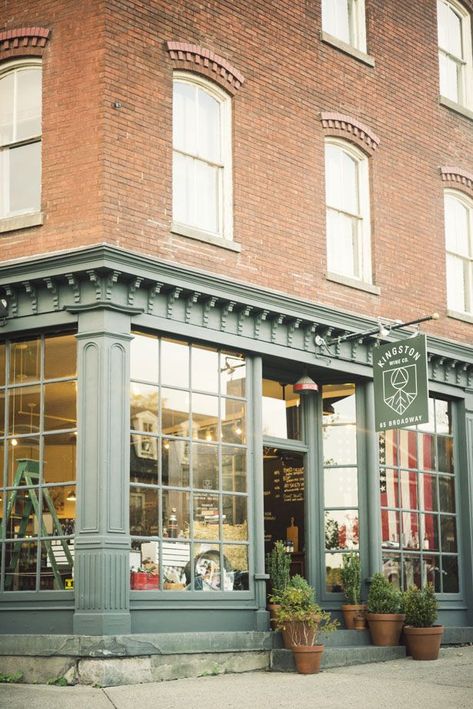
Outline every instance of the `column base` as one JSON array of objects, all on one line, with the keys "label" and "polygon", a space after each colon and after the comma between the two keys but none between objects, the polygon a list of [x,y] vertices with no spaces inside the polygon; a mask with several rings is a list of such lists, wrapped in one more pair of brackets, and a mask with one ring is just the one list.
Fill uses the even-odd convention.
[{"label": "column base", "polygon": [[129,612],[89,612],[75,611],[73,619],[73,633],[76,635],[119,635],[131,633],[131,616]]}]

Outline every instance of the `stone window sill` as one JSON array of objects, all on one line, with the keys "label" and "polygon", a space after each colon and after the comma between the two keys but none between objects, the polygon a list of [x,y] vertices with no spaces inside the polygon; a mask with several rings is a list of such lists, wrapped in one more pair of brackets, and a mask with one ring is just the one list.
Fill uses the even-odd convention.
[{"label": "stone window sill", "polygon": [[469,314],[451,310],[447,310],[447,315],[448,317],[463,321],[468,323],[473,324],[473,313]]},{"label": "stone window sill", "polygon": [[473,111],[468,108],[445,97],[440,96],[439,101],[440,104],[457,113],[473,121]]},{"label": "stone window sill", "polygon": [[241,252],[241,245],[223,237],[217,237],[200,230],[177,223],[172,223],[171,228],[171,232],[174,234],[197,240],[206,243],[236,252]]},{"label": "stone window sill", "polygon": [[375,67],[375,61],[373,57],[364,52],[341,40],[328,33],[321,31],[321,37],[322,41],[333,46],[346,54],[371,67]]},{"label": "stone window sill", "polygon": [[326,272],[326,279],[349,287],[364,291],[370,293],[374,295],[380,295],[381,291],[379,287],[372,284],[342,275],[330,272]]},{"label": "stone window sill", "polygon": [[36,226],[39,226],[43,224],[43,212],[35,212],[37,213],[26,214],[0,219],[0,233],[4,233]]}]

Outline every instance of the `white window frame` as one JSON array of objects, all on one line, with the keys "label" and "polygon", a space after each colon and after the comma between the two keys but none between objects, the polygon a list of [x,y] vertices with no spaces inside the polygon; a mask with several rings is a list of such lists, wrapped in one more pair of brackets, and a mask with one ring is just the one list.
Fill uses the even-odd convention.
[{"label": "white window frame", "polygon": [[439,69],[441,56],[445,56],[455,62],[459,68],[459,74],[457,83],[458,101],[455,101],[442,93],[442,87],[440,84],[440,94],[447,101],[451,101],[469,109],[473,109],[473,55],[471,31],[471,15],[463,5],[455,0],[437,0],[437,22],[439,22],[440,14],[438,10],[440,5],[444,5],[448,7],[460,18],[461,24],[462,46],[462,57],[453,55],[446,49],[442,48],[439,41],[438,49],[439,55]]},{"label": "white window frame", "polygon": [[[447,247],[446,232],[446,227],[445,231],[446,254],[447,270],[447,307],[449,312],[469,315],[473,315],[473,200],[462,193],[454,190],[445,190],[444,196],[445,222],[446,225],[447,205],[447,199],[455,199],[463,205],[468,210],[469,226],[469,256],[453,251]],[[451,307],[451,294],[448,288],[448,263],[449,257],[462,260],[465,277],[465,291],[463,309],[459,311],[457,307]]]},{"label": "white window frame", "polygon": [[333,206],[328,203],[327,194],[325,199],[326,207],[326,215],[327,263],[328,275],[337,274],[343,278],[347,278],[367,284],[372,284],[371,245],[371,224],[369,182],[369,159],[364,153],[349,142],[341,139],[331,137],[325,139],[325,171],[327,167],[326,147],[330,145],[338,148],[348,154],[356,162],[358,170],[358,198],[359,210],[357,214],[345,213],[350,217],[358,220],[356,255],[355,253],[354,263],[359,262],[358,272],[349,275],[342,271],[337,271],[329,261],[329,245],[328,220],[327,216],[329,211],[342,212],[337,206]]},{"label": "white window frame", "polygon": [[[26,139],[9,141],[0,145],[0,232],[12,229],[32,226],[42,223],[42,217],[39,204],[38,209],[28,209],[13,211],[9,210],[9,196],[8,192],[10,181],[8,170],[8,161],[2,158],[4,154],[13,149],[26,145],[37,143],[42,144],[42,125],[39,133]],[[26,58],[10,61],[0,65],[0,80],[8,74],[21,70],[33,68],[38,68],[42,71],[42,61],[40,58],[30,57]],[[41,201],[41,195],[42,179],[40,174],[40,203]]]},{"label": "white window frame", "polygon": [[347,5],[349,29],[350,38],[346,43],[346,39],[335,35],[327,29],[328,18],[327,13],[329,7],[333,6],[330,1],[326,2],[322,1],[322,31],[328,35],[334,37],[339,41],[347,44],[364,53],[367,51],[366,40],[365,0],[347,0]]},{"label": "white window frame", "polygon": [[[232,182],[232,97],[214,83],[202,76],[183,71],[174,71],[173,76],[173,93],[175,82],[183,82],[199,88],[205,91],[218,101],[220,105],[220,135],[221,161],[218,165],[221,170],[220,188],[218,198],[218,209],[219,215],[217,232],[209,231],[197,226],[176,221],[173,217],[172,231],[187,236],[215,243],[224,240],[233,241],[233,207]],[[190,155],[198,160],[200,155]],[[173,143],[173,158],[176,151]],[[184,155],[188,154],[177,151]]]}]

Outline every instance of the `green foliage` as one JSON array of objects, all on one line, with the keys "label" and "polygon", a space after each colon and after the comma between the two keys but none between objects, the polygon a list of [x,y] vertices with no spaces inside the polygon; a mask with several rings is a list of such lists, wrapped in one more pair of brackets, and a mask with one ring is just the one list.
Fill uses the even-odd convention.
[{"label": "green foliage", "polygon": [[61,677],[54,678],[47,681],[48,686],[49,685],[60,686],[68,686],[68,682],[64,676],[59,676]]},{"label": "green foliage", "polygon": [[405,614],[406,614],[405,624],[414,627],[424,628],[432,626],[437,618],[438,614],[438,604],[433,585],[429,583],[422,590],[413,585],[405,592],[404,597]]},{"label": "green foliage", "polygon": [[23,678],[23,673],[21,672],[15,672],[17,673],[10,674],[6,674],[0,673],[0,683],[20,683]]},{"label": "green foliage", "polygon": [[[315,601],[315,595],[314,590],[301,576],[293,578],[290,583],[280,595],[279,600],[279,607],[276,612],[276,625],[278,629],[287,629],[289,623],[300,623],[304,628],[299,628],[297,634],[298,640],[293,639],[293,644],[314,645],[321,632],[326,633],[336,630],[339,624],[337,620],[332,621],[329,613],[324,611]],[[291,584],[296,578],[295,585]]]},{"label": "green foliage", "polygon": [[395,588],[382,573],[375,573],[372,578],[368,595],[367,604],[367,609],[369,613],[386,614],[397,614],[403,612],[403,593]]},{"label": "green foliage", "polygon": [[290,579],[290,566],[291,560],[290,556],[286,551],[283,541],[276,541],[272,550],[266,557],[266,561],[267,573],[269,574],[271,582],[271,592],[270,601],[274,603],[279,603],[278,599],[289,583]]},{"label": "green foliage", "polygon": [[340,545],[339,542],[339,526],[338,522],[330,517],[330,514],[327,510],[325,513],[325,542],[326,550],[338,549]]},{"label": "green foliage", "polygon": [[356,605],[360,604],[361,594],[361,567],[359,554],[354,552],[349,552],[343,555],[343,566],[341,570],[341,578],[345,596],[350,603]]}]

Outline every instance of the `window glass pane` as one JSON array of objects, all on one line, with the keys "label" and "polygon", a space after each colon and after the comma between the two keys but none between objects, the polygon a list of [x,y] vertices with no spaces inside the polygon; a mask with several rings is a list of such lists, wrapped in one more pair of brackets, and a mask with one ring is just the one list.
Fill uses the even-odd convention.
[{"label": "window glass pane", "polygon": [[455,484],[454,477],[444,476],[439,476],[439,488],[440,510],[444,512],[455,512]]},{"label": "window glass pane", "polygon": [[159,443],[157,437],[136,434],[132,434],[131,438],[130,455],[130,481],[150,484],[157,484],[158,480],[158,447]]},{"label": "window glass pane", "polygon": [[358,505],[357,468],[327,468],[324,474],[324,498],[326,507],[335,507],[338,505],[346,507]]},{"label": "window glass pane", "polygon": [[385,576],[396,588],[401,589],[401,557],[397,555],[387,554],[383,554],[383,572]]},{"label": "window glass pane", "polygon": [[179,81],[175,81],[173,87],[173,142],[174,148],[189,153],[196,154],[197,146],[196,115],[196,87],[188,83]]},{"label": "window glass pane", "polygon": [[448,307],[459,312],[466,311],[466,294],[465,271],[465,261],[459,257],[454,256],[451,254],[447,254],[447,293]]},{"label": "window glass pane", "polygon": [[441,591],[440,580],[440,570],[439,566],[440,560],[438,556],[429,556],[423,555],[422,563],[423,565],[423,584],[432,583],[434,587],[436,593],[439,593]]},{"label": "window glass pane", "polygon": [[462,57],[462,20],[458,13],[447,3],[442,0],[437,3],[438,15],[438,31],[439,47],[458,57]]},{"label": "window glass pane", "polygon": [[419,589],[422,583],[420,558],[416,556],[405,556],[403,560],[403,590],[405,590],[415,584]]},{"label": "window glass pane", "polygon": [[134,430],[158,433],[158,388],[154,386],[136,383],[132,383],[130,389],[130,394],[131,428]]},{"label": "window glass pane", "polygon": [[246,365],[245,361],[240,355],[236,355],[232,353],[222,352],[220,355],[220,369],[221,395],[244,397],[246,389]]},{"label": "window glass pane", "polygon": [[192,460],[193,482],[193,487],[208,490],[217,490],[219,487],[218,472],[218,449],[215,445],[197,444],[192,444]]},{"label": "window glass pane", "polygon": [[40,401],[40,386],[28,386],[9,390],[9,433],[18,435],[31,433],[39,431]]},{"label": "window glass pane", "polygon": [[458,558],[454,556],[447,557],[443,556],[441,560],[442,568],[442,589],[444,593],[459,593],[459,581]]},{"label": "window glass pane", "polygon": [[143,380],[155,383],[158,383],[159,363],[159,339],[141,334],[134,333],[134,337],[131,341],[130,346],[130,373],[131,379],[138,380]]},{"label": "window glass pane", "polygon": [[359,533],[358,510],[326,510],[325,515],[325,526],[326,550],[339,549],[350,549],[357,548],[359,543]]},{"label": "window glass pane", "polygon": [[40,590],[66,590],[73,591],[73,577],[74,545],[72,540],[60,539],[44,541],[40,546]]},{"label": "window glass pane", "polygon": [[238,496],[224,495],[222,499],[222,506],[223,538],[227,541],[248,541],[248,524],[247,501],[246,496]]},{"label": "window glass pane", "polygon": [[386,548],[395,548],[399,547],[400,541],[400,525],[399,514],[397,511],[389,510],[381,510],[382,536],[382,546]]},{"label": "window glass pane", "polygon": [[[72,428],[76,427],[77,422],[76,409],[76,382],[60,382],[44,385],[44,430],[46,431],[59,429]],[[39,410],[36,415],[39,420]]]},{"label": "window glass pane", "polygon": [[322,0],[323,30],[347,43],[350,43],[350,24],[348,12],[348,7],[352,0]]},{"label": "window glass pane", "polygon": [[234,573],[230,563],[227,559],[224,559],[224,570],[222,575],[221,570],[220,551],[218,546],[196,545],[195,549],[194,568],[194,589],[200,591],[208,591],[233,590]]},{"label": "window glass pane", "polygon": [[222,487],[224,491],[241,492],[245,492],[247,488],[246,461],[246,449],[223,446],[222,449]]},{"label": "window glass pane", "polygon": [[263,379],[263,399],[262,403],[263,415],[263,435],[268,436],[300,440],[301,436],[300,403],[300,396],[294,392],[292,385],[279,382],[275,380],[267,379]]},{"label": "window glass pane", "polygon": [[13,214],[21,212],[36,211],[40,210],[41,166],[41,142],[37,142],[20,146],[10,149],[8,155],[9,159],[10,187],[9,194],[10,212]]},{"label": "window glass pane", "polygon": [[[0,487],[6,484],[6,479],[4,479],[4,457],[5,447],[3,441],[0,440]],[[0,501],[0,515],[3,519],[3,501]],[[1,537],[1,520],[0,522],[0,539]]]},{"label": "window glass pane", "polygon": [[356,450],[356,428],[353,424],[343,426],[328,426],[323,428],[323,439],[324,461],[325,465],[344,465],[355,464],[357,459]]},{"label": "window glass pane", "polygon": [[47,337],[45,340],[45,350],[44,379],[50,379],[72,377],[76,377],[76,361],[77,343],[75,335],[63,335],[61,336]]},{"label": "window glass pane", "polygon": [[457,63],[451,58],[440,52],[439,61],[440,83],[440,91],[443,96],[457,103],[460,101],[458,67]]},{"label": "window glass pane", "polygon": [[357,253],[357,231],[358,227],[357,220],[344,214],[328,210],[327,213],[327,247],[328,269],[334,272],[347,275],[358,276]]},{"label": "window glass pane", "polygon": [[435,403],[436,429],[437,433],[452,434],[452,426],[451,403],[437,399],[436,398]]},{"label": "window glass pane", "polygon": [[0,435],[3,435],[5,432],[5,400],[6,398],[5,391],[0,390]]},{"label": "window glass pane", "polygon": [[429,511],[438,511],[437,490],[437,478],[435,475],[425,474],[421,474],[419,477],[419,488],[420,508]]},{"label": "window glass pane", "polygon": [[400,471],[399,476],[399,484],[400,490],[401,506],[406,509],[418,509],[417,486],[417,476],[415,472]]},{"label": "window glass pane", "polygon": [[453,440],[451,437],[441,436],[437,436],[438,467],[439,472],[453,473]]},{"label": "window glass pane", "polygon": [[200,390],[214,393],[218,393],[219,369],[219,356],[217,351],[193,346],[191,356],[192,360],[191,379],[191,385],[193,390]]},{"label": "window glass pane", "polygon": [[457,552],[456,525],[454,516],[450,516],[440,515],[441,545],[442,552]]},{"label": "window glass pane", "polygon": [[18,439],[14,438],[7,440],[8,452],[8,476],[7,483],[9,486],[18,485],[24,485],[29,483],[21,476],[24,466],[19,467],[22,461],[32,461],[33,464],[27,466],[28,470],[34,473],[28,477],[35,482],[38,480],[39,466],[38,462],[40,449],[38,437],[19,437]]},{"label": "window glass pane", "polygon": [[16,140],[22,140],[39,135],[41,132],[41,70],[39,67],[21,70],[17,71]]},{"label": "window glass pane", "polygon": [[[421,433],[418,440],[419,448],[419,468],[426,470],[435,470],[435,437],[431,434]],[[434,428],[434,423],[432,419],[431,427]]]},{"label": "window glass pane", "polygon": [[381,503],[382,507],[399,507],[400,503],[399,488],[398,484],[399,480],[399,475],[397,470],[387,469],[380,469],[380,481]]},{"label": "window glass pane", "polygon": [[10,363],[10,372],[9,381],[13,384],[22,384],[28,381],[35,381],[39,380],[40,372],[40,364],[41,342],[39,338],[27,341],[15,342],[11,344]]},{"label": "window glass pane", "polygon": [[15,74],[13,71],[0,78],[0,145],[7,143],[12,142],[14,138],[13,125],[14,117],[13,113],[14,101],[14,92]]},{"label": "window glass pane", "polygon": [[5,545],[5,576],[4,587],[6,591],[22,591],[35,590],[36,586],[37,543],[29,541],[27,542],[18,542]]},{"label": "window glass pane", "polygon": [[5,371],[5,356],[6,358],[5,351],[5,345],[2,343],[0,343],[0,387],[4,386],[6,381],[5,378],[6,374]]},{"label": "window glass pane", "polygon": [[163,339],[161,342],[161,356],[162,360],[161,367],[161,380],[163,385],[169,385],[184,388],[189,387],[189,346],[184,343]]},{"label": "window glass pane", "polygon": [[173,217],[174,221],[185,224],[192,224],[192,209],[194,170],[194,159],[174,152],[173,161]]},{"label": "window glass pane", "polygon": [[149,536],[158,535],[159,531],[159,511],[159,503],[158,492],[156,489],[135,487],[133,486],[130,491],[130,531],[132,535]]},{"label": "window glass pane", "polygon": [[189,534],[190,522],[190,496],[188,492],[182,492],[174,490],[163,490],[162,494],[163,514],[163,535],[171,538],[182,537]]},{"label": "window glass pane", "polygon": [[202,89],[198,89],[198,95],[199,117],[198,126],[199,130],[198,135],[199,151],[199,155],[207,160],[214,162],[218,162],[221,160],[219,139],[221,134],[220,119],[220,104],[218,100]]},{"label": "window glass pane", "polygon": [[222,428],[222,441],[228,443],[243,444],[246,440],[246,404],[240,400],[222,398],[221,401],[222,412],[221,410]]},{"label": "window glass pane", "polygon": [[421,522],[423,526],[422,547],[424,550],[439,551],[438,527],[438,516],[426,514],[421,516]]},{"label": "window glass pane", "polygon": [[446,241],[447,249],[463,256],[468,256],[470,252],[469,245],[469,221],[470,223],[469,210],[464,203],[457,198],[450,194],[445,194],[445,223]]},{"label": "window glass pane", "polygon": [[343,590],[343,586],[341,576],[341,569],[343,565],[343,555],[339,553],[340,554],[325,554],[325,565],[326,577],[325,584],[327,592],[340,592]]},{"label": "window glass pane", "polygon": [[44,442],[43,479],[45,483],[53,483],[71,481],[75,481],[76,477],[76,450],[77,436],[73,433],[64,433],[45,436]]},{"label": "window glass pane", "polygon": [[[227,572],[230,574],[233,573],[233,590],[238,591],[249,590],[249,574],[248,547],[243,545],[229,544],[225,544],[223,547],[224,560],[230,565],[232,571]],[[232,579],[228,579],[227,583]]]},{"label": "window glass pane", "polygon": [[166,591],[179,591],[190,590],[191,576],[191,564],[190,560],[191,556],[190,548],[190,544],[180,541],[174,542],[165,539],[162,544],[163,578],[163,589]]},{"label": "window glass pane", "polygon": [[419,530],[419,521],[418,514],[411,512],[403,512],[401,516],[402,518],[402,546],[407,549],[420,549]]},{"label": "window glass pane", "polygon": [[219,495],[208,492],[194,493],[194,538],[199,539],[218,539],[219,533],[219,522],[220,518],[219,503]]},{"label": "window glass pane", "polygon": [[219,402],[218,398],[213,396],[192,393],[192,437],[208,441],[217,441],[219,436],[218,415]]},{"label": "window glass pane", "polygon": [[190,428],[190,399],[189,392],[166,388],[161,388],[161,414],[162,418],[161,425],[163,433],[175,436],[188,436]]},{"label": "window glass pane", "polygon": [[220,183],[222,175],[221,168],[213,166],[199,160],[193,160],[194,178],[194,193],[187,196],[192,201],[193,199],[194,209],[190,223],[197,227],[216,234],[220,231],[219,226]]},{"label": "window glass pane", "polygon": [[180,487],[188,487],[190,483],[189,448],[189,444],[184,441],[179,441],[163,439],[162,448],[162,484],[165,485]]},{"label": "window glass pane", "polygon": [[39,509],[39,487],[33,488],[22,488],[7,493],[7,511],[5,519],[5,524],[6,538],[20,538],[37,537],[38,533],[38,521],[35,509]]}]

